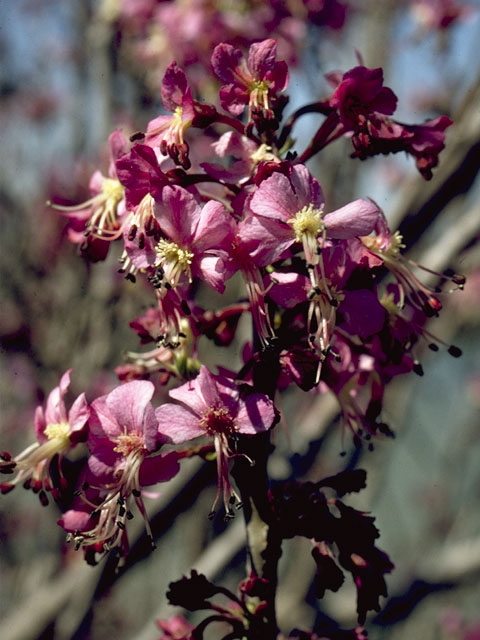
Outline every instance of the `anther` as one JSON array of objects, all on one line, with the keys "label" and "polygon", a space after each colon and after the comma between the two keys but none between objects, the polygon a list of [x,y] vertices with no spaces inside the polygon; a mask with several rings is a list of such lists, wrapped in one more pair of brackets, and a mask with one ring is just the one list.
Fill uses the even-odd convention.
[{"label": "anther", "polygon": [[452,356],[456,358],[462,356],[462,350],[458,347],[454,345],[451,345],[448,349],[448,353]]},{"label": "anther", "polygon": [[413,372],[420,377],[424,375],[424,371],[422,366],[417,360],[413,365]]},{"label": "anther", "polygon": [[129,241],[133,241],[135,239],[137,232],[138,228],[137,225],[133,224],[132,225],[130,228],[127,236]]},{"label": "anther", "polygon": [[2,451],[0,454],[0,459],[5,460],[3,461],[7,462],[11,461],[12,457],[11,454],[6,451]]},{"label": "anther", "polygon": [[[136,283],[136,278],[134,274],[132,273],[128,273],[125,277],[126,280],[128,280],[133,283]],[[120,273],[123,271],[119,271]]]},{"label": "anther", "polygon": [[39,499],[42,506],[48,506],[49,503],[48,498],[46,492],[42,490],[42,491],[39,492]]},{"label": "anther", "polygon": [[429,343],[428,348],[433,351],[436,352],[439,350],[439,346],[434,343]]},{"label": "anther", "polygon": [[145,138],[145,134],[143,132],[139,131],[131,135],[129,139],[131,143],[139,140],[143,140]]},{"label": "anther", "polygon": [[118,521],[117,519],[116,524],[121,530],[125,530],[125,524],[119,520]]},{"label": "anther", "polygon": [[137,489],[133,489],[132,492],[133,496],[138,497],[140,497],[141,496],[141,492]]},{"label": "anther", "polygon": [[191,311],[189,306],[186,300],[182,300],[181,303],[181,308],[184,314],[187,316],[191,315]]},{"label": "anther", "polygon": [[215,510],[213,510],[209,512],[208,516],[207,516],[209,520],[213,520],[213,517],[214,519],[216,513]]}]

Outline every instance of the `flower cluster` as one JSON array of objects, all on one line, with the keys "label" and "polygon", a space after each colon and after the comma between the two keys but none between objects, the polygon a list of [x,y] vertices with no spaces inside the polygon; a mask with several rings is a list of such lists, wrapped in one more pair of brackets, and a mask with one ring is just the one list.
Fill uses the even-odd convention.
[{"label": "flower cluster", "polygon": [[[228,521],[243,501],[242,487],[234,487],[230,467],[258,464],[247,443],[266,439],[281,417],[275,403],[279,393],[291,384],[315,393],[330,391],[337,398],[344,425],[350,429],[356,445],[393,434],[382,418],[384,387],[394,376],[411,371],[422,374],[418,346],[423,340],[434,351],[444,344],[426,329],[426,320],[441,311],[440,290],[423,284],[415,272],[420,267],[402,256],[402,236],[390,230],[385,214],[368,195],[333,207],[305,161],[344,134],[352,140],[354,158],[405,151],[413,156],[423,177],[430,180],[451,121],[445,115],[420,125],[401,124],[392,119],[398,98],[383,83],[382,70],[358,66],[343,74],[330,74],[333,94],[310,108],[327,116],[303,154],[292,153],[290,131],[305,109],[282,126],[289,76],[287,62],[277,59],[277,41],[271,38],[252,44],[247,55],[232,44],[220,43],[212,50],[211,67],[220,83],[218,105],[198,101],[183,69],[174,61],[167,67],[160,90],[166,115],[158,115],[128,141],[121,131],[111,133],[108,177],[96,170],[90,181],[91,199],[74,207],[53,206],[68,218],[68,239],[81,245],[85,257],[93,261],[104,259],[112,242],[121,245],[120,272],[133,283],[143,282],[154,306],[130,323],[144,344],[154,343],[150,351],[126,354],[127,362],[116,369],[122,383],[106,395],[88,401],[82,393],[67,412],[64,400],[71,380],[69,370],[34,416],[37,441],[18,456],[1,453],[0,472],[14,477],[0,486],[4,494],[20,483],[38,493],[42,504],[48,503],[47,494],[67,505],[59,523],[92,564],[113,548],[123,560],[129,550],[128,521],[139,513],[154,544],[145,504],[149,487],[170,480],[178,473],[181,460],[196,455],[215,458],[219,481],[210,517],[220,500]],[[360,489],[363,473],[326,479],[320,483],[278,487],[265,496],[263,507],[280,540],[298,535],[314,540],[313,557],[317,566],[317,594],[338,589],[344,578],[342,569],[351,573],[356,587],[359,624],[363,624],[369,610],[379,610],[379,597],[386,594],[384,575],[393,568],[387,556],[373,544],[378,534],[372,519],[340,502],[342,494]],[[270,593],[261,576],[251,574],[231,608],[223,608],[220,616],[240,637],[250,624],[268,630]],[[211,372],[198,358],[198,343],[201,335],[224,347],[232,343],[243,315],[249,315],[254,329],[238,371]],[[170,600],[191,609],[212,607],[207,599],[222,591],[199,575],[171,585]],[[207,310],[198,305],[196,294],[202,287],[223,295],[234,274],[244,286],[243,300]],[[63,475],[62,458],[80,442],[89,458],[74,487]],[[315,21],[330,7],[335,25],[343,21],[345,6],[338,2],[316,3],[304,1],[304,8]],[[159,624],[166,637],[189,637],[191,626],[178,618]],[[461,289],[465,281],[461,275],[435,275]],[[168,383],[171,402],[157,403],[155,393]],[[352,630],[333,637],[364,638],[362,627]],[[154,11],[174,11],[171,3],[162,3]],[[449,352],[456,357],[461,351],[450,345]],[[215,161],[204,152],[207,141]],[[149,16],[155,8],[142,3]],[[295,637],[317,637],[301,631]],[[325,487],[337,493],[328,499]]]}]

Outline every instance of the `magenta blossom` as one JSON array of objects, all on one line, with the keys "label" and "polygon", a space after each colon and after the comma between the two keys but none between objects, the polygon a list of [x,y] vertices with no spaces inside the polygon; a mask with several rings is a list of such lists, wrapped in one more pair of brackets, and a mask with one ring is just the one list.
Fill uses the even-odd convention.
[{"label": "magenta blossom", "polygon": [[155,414],[159,424],[159,430],[161,434],[169,437],[174,444],[187,442],[202,435],[213,438],[217,458],[218,488],[214,506],[217,502],[223,489],[223,497],[227,515],[231,515],[231,505],[239,498],[230,484],[228,466],[228,460],[235,455],[231,450],[229,440],[237,434],[254,435],[266,431],[272,427],[276,418],[274,404],[266,395],[259,393],[244,395],[231,379],[212,375],[206,367],[202,365],[199,375],[193,380],[169,392],[170,397],[186,405],[165,404],[156,409]]},{"label": "magenta blossom", "polygon": [[168,111],[173,112],[173,116],[161,115],[148,123],[145,143],[155,148],[159,148],[161,154],[170,156],[175,163],[180,165],[187,170],[191,167],[188,157],[189,146],[184,139],[184,133],[192,124],[195,115],[193,97],[184,71],[173,61],[167,69],[163,78],[161,88],[161,94],[164,108]]},{"label": "magenta blossom", "polygon": [[383,86],[383,72],[381,68],[369,69],[363,66],[357,66],[341,76],[332,73],[329,78],[338,85],[326,105],[333,110],[316,135],[317,150],[344,133],[350,134],[354,150],[352,157],[357,157],[362,160],[374,155],[393,153],[404,151],[415,157],[417,168],[427,181],[432,178],[432,170],[438,163],[438,155],[444,149],[445,129],[453,123],[448,117],[442,116],[419,125],[406,125],[389,118],[396,109],[397,99],[391,89]]},{"label": "magenta blossom", "polygon": [[90,412],[84,392],[77,398],[68,412],[63,398],[66,394],[70,385],[70,378],[71,368],[62,375],[59,386],[52,390],[48,397],[45,410],[41,406],[37,407],[35,414],[35,429],[37,441],[13,459],[7,452],[1,454],[0,473],[18,473],[12,481],[1,484],[1,492],[6,493],[22,482],[25,488],[30,488],[39,494],[40,501],[45,505],[49,502],[45,490],[50,491],[56,500],[60,495],[60,489],[55,487],[50,472],[50,465],[55,456],[58,456],[58,467],[60,478],[60,488],[65,488],[66,481],[62,474],[61,461],[66,452],[79,442],[86,439],[86,427]]},{"label": "magenta blossom", "polygon": [[234,115],[242,114],[247,104],[249,111],[249,121],[254,114],[261,115],[268,120],[272,120],[278,100],[278,93],[286,89],[288,82],[288,69],[286,63],[276,61],[277,42],[271,38],[251,45],[249,50],[248,59],[245,60],[241,51],[228,44],[219,44],[214,50],[211,61],[214,72],[225,83],[220,90],[220,99],[222,107]]},{"label": "magenta blossom", "polygon": [[107,177],[97,170],[91,177],[89,187],[92,197],[86,201],[77,205],[67,206],[52,203],[51,206],[69,219],[68,237],[71,242],[80,244],[83,252],[93,261],[104,259],[108,251],[108,243],[121,237],[124,219],[126,215],[124,189],[118,179],[115,161],[125,153],[127,142],[123,134],[119,129],[109,135],[110,164]]},{"label": "magenta blossom", "polygon": [[[298,165],[292,168],[289,179],[284,173],[276,172],[262,182],[249,202],[249,208],[269,236],[276,239],[276,243],[268,243],[273,250],[269,257],[272,262],[284,256],[284,252],[295,243],[302,243],[311,285],[311,289],[308,296],[311,301],[309,316],[309,332],[312,337],[312,344],[324,358],[328,352],[335,316],[334,309],[338,304],[334,291],[327,281],[321,253],[327,238],[343,240],[365,235],[373,230],[380,211],[374,203],[364,200],[357,200],[331,213],[324,214],[324,198],[320,186],[304,165]],[[258,229],[251,225],[250,232],[258,234]],[[259,253],[256,249],[251,255],[254,261]]]},{"label": "magenta blossom", "polygon": [[94,501],[86,494],[86,499],[92,506],[88,526],[83,520],[85,511],[75,510],[65,513],[61,523],[65,529],[82,531],[79,540],[82,546],[101,545],[105,548],[120,547],[124,556],[128,550],[128,541],[126,535],[126,521],[132,517],[129,506],[132,497],[145,521],[147,533],[152,537],[142,497],[142,487],[167,481],[179,471],[178,456],[175,452],[151,456],[166,440],[159,430],[151,400],[155,386],[149,381],[136,380],[117,387],[110,393],[95,400],[91,406],[90,430],[87,444],[91,453],[88,462],[92,485],[96,491]]}]

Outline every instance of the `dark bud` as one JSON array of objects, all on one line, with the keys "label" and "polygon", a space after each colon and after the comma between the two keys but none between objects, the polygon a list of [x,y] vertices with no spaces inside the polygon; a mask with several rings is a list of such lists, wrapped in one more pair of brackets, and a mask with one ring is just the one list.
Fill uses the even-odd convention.
[{"label": "dark bud", "polygon": [[0,483],[0,493],[3,495],[7,494],[15,488],[15,485],[8,483]]},{"label": "dark bud", "polygon": [[145,138],[145,134],[144,133],[139,131],[140,132],[136,132],[130,136],[129,140],[131,141],[129,142],[133,142],[137,141],[142,140]]},{"label": "dark bud", "polygon": [[420,377],[424,375],[424,371],[422,365],[418,362],[414,362],[413,368],[413,372]]},{"label": "dark bud", "polygon": [[451,345],[448,349],[448,353],[452,356],[456,358],[462,356],[462,350],[458,347],[454,345]]}]

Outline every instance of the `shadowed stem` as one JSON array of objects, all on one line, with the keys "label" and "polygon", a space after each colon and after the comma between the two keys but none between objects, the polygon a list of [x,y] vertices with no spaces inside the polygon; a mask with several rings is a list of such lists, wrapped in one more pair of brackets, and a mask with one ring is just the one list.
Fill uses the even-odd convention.
[{"label": "shadowed stem", "polygon": [[[238,442],[238,452],[244,454],[253,461],[253,465],[243,456],[236,457],[232,473],[240,491],[246,525],[248,562],[247,575],[253,573],[256,577],[268,580],[266,606],[261,615],[255,617],[250,627],[248,636],[249,640],[274,640],[278,633],[275,606],[275,599],[277,587],[277,574],[278,562],[281,555],[281,540],[274,523],[272,510],[268,495],[269,487],[267,469],[267,462],[272,449],[269,432],[259,434],[254,437],[242,436]],[[266,394],[273,398],[279,373],[278,353],[274,352],[264,352],[259,362],[255,367],[253,373],[255,391]]]}]

